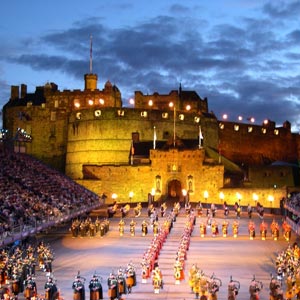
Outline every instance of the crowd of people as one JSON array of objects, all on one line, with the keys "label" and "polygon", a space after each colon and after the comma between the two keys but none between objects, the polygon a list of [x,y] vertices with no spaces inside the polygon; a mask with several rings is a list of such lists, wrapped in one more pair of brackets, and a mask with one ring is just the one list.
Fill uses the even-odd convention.
[{"label": "crowd of people", "polygon": [[44,223],[56,218],[72,216],[72,214],[83,207],[88,208],[95,206],[99,206],[100,202],[99,196],[81,186],[57,171],[48,167],[39,161],[25,154],[10,152],[1,148],[0,153],[1,166],[0,171],[0,241],[11,235],[12,235],[15,228],[24,231],[28,230],[40,223]]}]

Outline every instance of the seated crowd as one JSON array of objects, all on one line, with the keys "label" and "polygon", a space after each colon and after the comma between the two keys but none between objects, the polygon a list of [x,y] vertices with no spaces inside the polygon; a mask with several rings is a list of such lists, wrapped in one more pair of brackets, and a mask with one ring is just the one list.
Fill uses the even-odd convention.
[{"label": "seated crowd", "polygon": [[39,222],[43,222],[63,216],[71,215],[75,211],[84,208],[93,207],[100,204],[98,196],[70,179],[64,175],[26,154],[10,152],[0,148],[0,159],[1,163],[0,174],[0,239],[5,237],[10,234],[14,227],[20,226],[24,228],[35,226]]}]

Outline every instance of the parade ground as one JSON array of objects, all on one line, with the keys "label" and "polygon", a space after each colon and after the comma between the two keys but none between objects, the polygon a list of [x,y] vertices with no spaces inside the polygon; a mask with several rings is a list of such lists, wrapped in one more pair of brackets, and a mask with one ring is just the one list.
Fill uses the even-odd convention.
[{"label": "parade ground", "polygon": [[[129,262],[133,263],[136,269],[137,277],[137,285],[133,287],[132,293],[123,295],[123,299],[138,299],[142,300],[159,299],[181,300],[196,299],[188,283],[188,272],[194,263],[207,275],[217,277],[222,284],[218,293],[218,299],[223,300],[228,299],[228,284],[231,278],[240,283],[240,289],[236,299],[244,300],[249,299],[249,285],[254,277],[263,284],[263,288],[260,295],[260,299],[269,299],[269,286],[271,273],[276,276],[275,260],[278,253],[286,249],[288,244],[292,244],[298,239],[293,232],[289,243],[283,237],[281,229],[278,241],[273,240],[270,233],[270,224],[274,218],[282,225],[282,217],[277,215],[265,214],[264,220],[269,226],[266,240],[262,240],[259,233],[259,226],[262,220],[255,212],[252,218],[256,225],[256,236],[253,240],[249,240],[248,227],[249,219],[246,212],[242,211],[239,221],[239,235],[234,239],[232,232],[232,222],[237,219],[234,211],[230,211],[227,221],[229,222],[228,237],[222,237],[221,226],[224,220],[223,210],[218,210],[215,219],[219,225],[219,235],[212,237],[211,228],[207,228],[207,233],[204,237],[200,236],[199,224],[207,220],[206,214],[197,218],[191,237],[184,268],[185,278],[179,282],[175,282],[173,267],[175,262],[176,254],[187,218],[184,209],[181,210],[177,219],[160,252],[158,263],[163,275],[164,287],[159,293],[155,293],[150,279],[142,283],[141,270],[141,264],[143,255],[150,246],[153,238],[153,232],[150,225],[148,235],[142,237],[141,224],[143,220],[149,221],[146,208],[143,208],[142,213],[139,217],[135,217],[132,208],[124,219],[125,223],[125,230],[124,235],[120,237],[118,225],[122,215],[118,211],[114,217],[109,219],[110,223],[109,230],[102,238],[98,233],[96,237],[72,237],[69,224],[64,224],[49,232],[37,235],[37,241],[43,241],[49,244],[53,250],[55,258],[53,262],[53,275],[56,281],[62,298],[68,300],[73,299],[72,283],[78,273],[86,279],[85,288],[85,298],[90,299],[88,285],[90,280],[95,273],[101,277],[104,299],[109,299],[108,295],[107,280],[111,272],[117,273],[118,269],[126,267]],[[38,294],[42,295],[44,286],[47,279],[46,273],[38,269],[36,273],[36,279]],[[135,236],[130,236],[129,223],[133,218],[136,222],[136,231]],[[90,214],[94,219],[97,215],[97,210]],[[163,222],[164,218],[159,216],[159,222]],[[23,299],[21,294],[18,299]]]}]

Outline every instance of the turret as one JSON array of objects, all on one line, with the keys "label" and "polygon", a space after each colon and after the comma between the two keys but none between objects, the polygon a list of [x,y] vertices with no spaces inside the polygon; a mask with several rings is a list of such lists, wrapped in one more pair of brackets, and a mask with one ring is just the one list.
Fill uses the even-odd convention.
[{"label": "turret", "polygon": [[97,89],[97,82],[98,76],[95,74],[86,74],[84,75],[85,83],[85,90],[90,90],[92,91]]}]

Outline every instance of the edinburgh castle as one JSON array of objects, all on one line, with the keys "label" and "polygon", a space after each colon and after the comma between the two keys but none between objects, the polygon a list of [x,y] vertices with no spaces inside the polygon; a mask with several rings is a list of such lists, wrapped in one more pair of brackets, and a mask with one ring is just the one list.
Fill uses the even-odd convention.
[{"label": "edinburgh castle", "polygon": [[94,74],[86,74],[84,78],[84,90],[59,90],[56,84],[48,82],[45,86],[37,87],[34,93],[27,93],[27,85],[11,86],[11,97],[3,108],[3,130],[1,136],[2,145],[18,152],[26,153],[61,171],[74,180],[100,195],[107,194],[107,202],[117,201],[121,203],[149,202],[149,197],[155,200],[182,199],[187,196],[191,202],[203,202],[220,204],[226,201],[231,204],[240,201],[242,205],[261,203],[267,207],[279,207],[281,198],[296,190],[299,185],[299,173],[298,162],[300,151],[299,135],[291,132],[291,124],[287,121],[279,127],[269,119],[260,125],[251,123],[233,122],[218,119],[209,109],[208,99],[202,98],[194,91],[188,91],[181,87],[165,95],[156,93],[144,95],[141,91],[137,91],[130,107],[123,107],[121,92],[116,86],[107,81],[102,90],[98,89],[98,76]]}]

